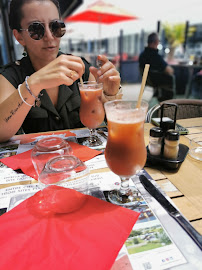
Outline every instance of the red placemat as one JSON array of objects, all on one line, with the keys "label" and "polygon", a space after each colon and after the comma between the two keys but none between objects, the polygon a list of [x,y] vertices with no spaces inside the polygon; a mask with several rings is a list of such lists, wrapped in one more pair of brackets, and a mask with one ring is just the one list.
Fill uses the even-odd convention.
[{"label": "red placemat", "polygon": [[[38,178],[37,174],[32,163],[31,156],[31,151],[33,150],[29,150],[20,154],[5,158],[1,159],[0,160],[1,162],[14,170],[21,169],[23,173],[37,180]],[[68,142],[70,146],[71,146],[73,150],[73,154],[83,161],[86,161],[102,153],[101,151],[95,150],[90,148],[86,146],[80,145],[76,143],[72,142]]]},{"label": "red placemat", "polygon": [[[0,217],[0,239],[1,250],[0,269],[13,270],[45,270],[43,269],[53,270],[57,269],[62,270],[79,270],[84,269],[109,270],[111,267],[119,251],[129,235],[131,230],[138,218],[139,213],[101,200],[91,196],[82,194],[74,190],[60,187],[56,187],[56,190],[51,187],[54,192],[54,199],[57,195],[57,192],[55,196],[55,191],[59,192],[58,197],[63,198],[67,204],[68,202],[67,198],[79,197],[81,200],[85,196],[82,206],[74,212],[61,214],[43,211],[39,212],[43,209],[43,198],[44,194],[40,191]],[[47,193],[45,197],[46,201],[51,196],[51,192]]]}]

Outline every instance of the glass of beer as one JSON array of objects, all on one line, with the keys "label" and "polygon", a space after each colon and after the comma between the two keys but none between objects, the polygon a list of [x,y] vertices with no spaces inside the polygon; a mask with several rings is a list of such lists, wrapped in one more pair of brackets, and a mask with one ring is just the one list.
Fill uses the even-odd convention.
[{"label": "glass of beer", "polygon": [[104,121],[105,113],[102,101],[103,84],[102,83],[98,83],[94,81],[85,81],[87,82],[79,83],[79,88],[81,97],[80,114],[80,119],[83,125],[87,127],[89,129],[90,135],[90,136],[86,138],[87,139],[83,141],[83,144],[89,147],[94,147],[98,146],[102,144],[102,142],[96,135],[96,131],[95,129]]},{"label": "glass of beer", "polygon": [[137,101],[117,100],[105,102],[104,106],[105,108],[108,126],[108,138],[105,152],[105,156],[108,167],[121,178],[121,186],[119,190],[114,190],[110,191],[108,197],[111,202],[120,205],[134,204],[136,202],[137,194],[137,190],[129,185],[129,179],[144,167],[147,155],[144,139],[144,123],[146,114],[148,107],[148,102],[142,101],[139,108],[136,107]]}]

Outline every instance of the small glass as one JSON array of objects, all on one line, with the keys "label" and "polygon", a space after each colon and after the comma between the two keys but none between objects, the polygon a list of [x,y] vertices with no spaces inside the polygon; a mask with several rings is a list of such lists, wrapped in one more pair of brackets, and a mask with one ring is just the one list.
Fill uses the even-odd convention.
[{"label": "small glass", "polygon": [[51,158],[45,165],[39,176],[39,180],[38,180],[40,188],[43,189],[49,186],[54,185],[61,186],[67,188],[73,189],[82,193],[87,194],[89,193],[88,183],[89,175],[89,170],[87,166],[78,158],[76,156],[70,155],[61,155],[63,156],[59,156]]},{"label": "small glass", "polygon": [[89,192],[88,184],[89,174],[89,170],[87,166],[80,160],[76,156],[70,155],[60,155],[52,158],[48,160],[41,172],[38,180],[40,191],[30,198],[28,202],[28,207],[32,214],[38,217],[44,217],[53,215],[58,214],[70,213],[76,211],[83,206],[86,200],[87,196],[86,196]]},{"label": "small glass", "polygon": [[80,113],[80,117],[82,124],[88,128],[90,133],[90,136],[86,138],[87,139],[82,142],[82,144],[87,146],[90,147],[96,147],[100,145],[102,145],[102,141],[100,140],[96,134],[96,128],[104,121],[105,113],[102,101],[103,85],[102,83],[98,83],[94,81],[86,81],[82,83],[78,83],[79,88],[81,97]]},{"label": "small glass", "polygon": [[199,137],[195,137],[191,139],[190,140],[190,144],[189,155],[195,159],[201,161],[202,161],[202,136],[197,136]]},{"label": "small glass", "polygon": [[38,176],[39,176],[43,169],[45,165],[51,158],[63,155],[72,155],[73,151],[71,147],[68,142],[67,142],[63,139],[59,137],[53,136],[54,137],[49,137],[39,140],[35,145],[33,149],[31,154],[32,162],[36,171]]}]

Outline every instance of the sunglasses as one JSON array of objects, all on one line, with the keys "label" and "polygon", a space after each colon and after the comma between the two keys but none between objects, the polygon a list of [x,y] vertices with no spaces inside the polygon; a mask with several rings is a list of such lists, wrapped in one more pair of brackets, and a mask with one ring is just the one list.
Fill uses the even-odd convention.
[{"label": "sunglasses", "polygon": [[[34,22],[30,24],[27,29],[19,29],[22,31],[28,31],[30,37],[35,40],[40,40],[44,37],[45,31],[45,27],[43,23],[39,22]],[[66,31],[66,27],[64,22],[59,20],[54,20],[49,23],[49,28],[54,37],[60,38],[64,35]]]}]

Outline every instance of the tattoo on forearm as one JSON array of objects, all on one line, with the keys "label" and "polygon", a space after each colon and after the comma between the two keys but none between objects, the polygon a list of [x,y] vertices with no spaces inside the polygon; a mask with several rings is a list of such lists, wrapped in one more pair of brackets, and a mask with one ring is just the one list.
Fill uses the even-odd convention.
[{"label": "tattoo on forearm", "polygon": [[10,111],[10,115],[3,120],[6,122],[8,122],[12,117],[18,110],[22,105],[23,104],[23,100],[22,102],[18,102],[18,104],[16,108]]}]

